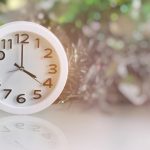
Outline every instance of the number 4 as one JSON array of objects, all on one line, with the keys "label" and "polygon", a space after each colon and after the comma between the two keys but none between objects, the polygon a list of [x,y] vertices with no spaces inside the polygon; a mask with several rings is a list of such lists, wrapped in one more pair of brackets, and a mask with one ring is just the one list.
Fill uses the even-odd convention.
[{"label": "number 4", "polygon": [[52,80],[53,79],[49,78],[42,84],[45,86],[49,88],[50,88],[54,85],[52,85]]}]

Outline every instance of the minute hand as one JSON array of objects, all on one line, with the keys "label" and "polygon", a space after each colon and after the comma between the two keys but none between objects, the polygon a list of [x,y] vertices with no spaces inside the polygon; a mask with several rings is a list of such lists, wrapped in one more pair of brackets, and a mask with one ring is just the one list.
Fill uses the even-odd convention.
[{"label": "minute hand", "polygon": [[19,65],[15,63],[14,66],[15,66],[20,70],[24,72],[33,78],[38,78],[36,76],[23,68],[19,66]]},{"label": "minute hand", "polygon": [[22,71],[28,75],[33,79],[42,85],[43,84],[39,81],[38,81],[36,76],[28,71],[21,67],[17,64],[15,62],[14,67],[15,65],[18,69]]},{"label": "minute hand", "polygon": [[24,72],[33,78],[37,78],[35,75],[24,69],[22,71]]},{"label": "minute hand", "polygon": [[23,69],[22,71],[29,75],[29,76],[40,84],[42,85],[42,83],[36,79],[38,78],[33,74],[29,72],[28,71]]}]

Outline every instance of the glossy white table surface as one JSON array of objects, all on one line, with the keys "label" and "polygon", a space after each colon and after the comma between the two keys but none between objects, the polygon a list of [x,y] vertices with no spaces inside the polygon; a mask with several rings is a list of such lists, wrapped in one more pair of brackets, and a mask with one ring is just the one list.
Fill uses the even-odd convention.
[{"label": "glossy white table surface", "polygon": [[16,116],[5,113],[1,111],[0,114],[1,121],[0,124],[0,149],[7,150],[32,150],[36,148],[36,150],[88,150],[150,150],[150,107],[148,106],[137,107],[127,106],[118,106],[113,108],[109,113],[102,112],[95,108],[91,108],[87,107],[82,104],[74,104],[72,105],[68,104],[63,106],[57,105],[51,107],[47,109],[42,112],[23,118],[23,116]]}]

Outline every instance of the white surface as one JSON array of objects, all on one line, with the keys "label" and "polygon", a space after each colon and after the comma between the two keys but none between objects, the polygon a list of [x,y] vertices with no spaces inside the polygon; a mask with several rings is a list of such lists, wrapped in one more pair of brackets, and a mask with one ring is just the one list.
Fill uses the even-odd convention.
[{"label": "white surface", "polygon": [[[90,108],[83,105],[73,105],[66,105],[60,106],[58,105],[51,107],[44,111],[33,116],[39,117],[50,122],[60,128],[68,140],[69,145],[71,150],[150,150],[150,116],[149,118],[150,112],[150,107],[133,107],[131,106],[115,107],[108,113],[103,113],[95,108]],[[1,111],[0,115],[2,118],[10,115]],[[4,146],[3,149],[7,150]]]},{"label": "white surface", "polygon": [[6,150],[35,150],[33,149],[40,150],[50,150],[48,149],[57,150],[67,150],[68,148],[68,143],[64,135],[59,128],[49,122],[45,121],[45,120],[29,116],[12,116],[10,117],[6,117],[1,119],[0,122],[0,145]]}]

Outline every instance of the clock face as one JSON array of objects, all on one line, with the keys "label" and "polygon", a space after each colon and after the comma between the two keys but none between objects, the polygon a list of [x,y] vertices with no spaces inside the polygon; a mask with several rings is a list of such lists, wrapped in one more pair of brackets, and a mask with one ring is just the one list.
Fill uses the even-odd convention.
[{"label": "clock face", "polygon": [[32,149],[41,150],[50,150],[48,149],[57,150],[68,150],[68,143],[66,138],[61,130],[57,127],[49,122],[42,119],[28,116],[14,116],[10,117],[2,118],[0,121],[0,142],[1,148],[5,149],[6,150],[34,150]]},{"label": "clock face", "polygon": [[13,113],[25,114],[32,113],[39,111],[47,107],[55,101],[62,91],[64,87],[67,77],[68,71],[68,67],[67,60],[64,49],[58,39],[49,31],[43,27],[39,25],[33,23],[27,22],[13,22],[6,25],[0,29],[0,46],[0,66],[1,70],[0,75],[0,99],[3,110]]}]

